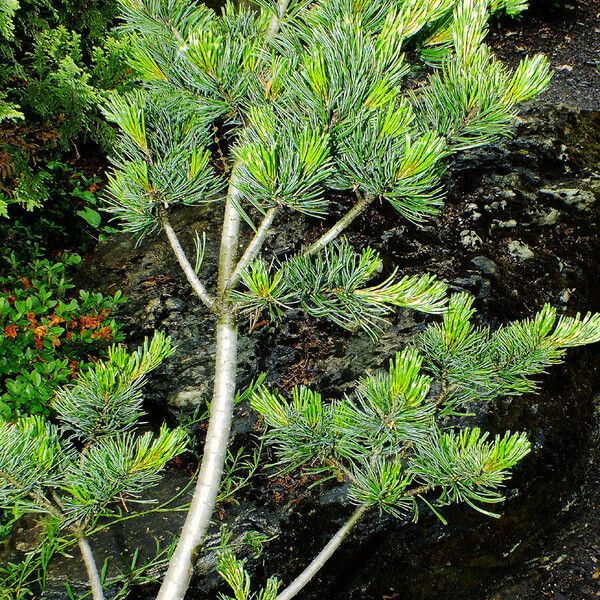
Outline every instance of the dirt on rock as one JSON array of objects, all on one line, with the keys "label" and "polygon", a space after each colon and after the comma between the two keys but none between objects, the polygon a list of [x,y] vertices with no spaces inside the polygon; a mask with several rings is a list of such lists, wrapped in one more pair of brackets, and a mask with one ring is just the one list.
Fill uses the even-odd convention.
[{"label": "dirt on rock", "polygon": [[594,417],[594,432],[587,446],[582,466],[585,472],[583,485],[566,500],[556,518],[555,529],[542,534],[537,545],[537,555],[514,572],[509,574],[486,595],[485,600],[589,600],[600,597],[600,414],[597,407]]},{"label": "dirt on rock", "polygon": [[518,19],[506,18],[492,25],[488,41],[499,58],[512,68],[525,56],[541,52],[548,57],[554,72],[552,83],[540,99],[552,103],[560,103],[593,111],[600,111],[600,0],[532,0],[530,9]]},{"label": "dirt on rock", "polygon": [[[506,577],[485,595],[486,600],[585,600],[600,597],[600,416],[596,410],[593,423],[594,433],[590,439],[582,462],[585,473],[582,486],[567,499],[557,517],[556,528],[549,532],[542,532],[538,543],[537,556]],[[503,20],[492,28],[490,42],[498,56],[512,67],[525,55],[541,52],[548,56],[554,69],[554,75],[551,85],[541,98],[547,101],[561,103],[591,111],[600,111],[600,2],[596,0],[583,0],[553,4],[547,0],[538,0],[520,21]],[[594,148],[600,153],[600,139]],[[595,162],[600,171],[600,159]]]}]

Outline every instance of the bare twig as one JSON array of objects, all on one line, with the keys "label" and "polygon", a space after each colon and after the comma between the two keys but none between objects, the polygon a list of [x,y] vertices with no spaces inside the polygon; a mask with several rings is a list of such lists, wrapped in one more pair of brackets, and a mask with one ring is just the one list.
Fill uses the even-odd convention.
[{"label": "bare twig", "polygon": [[215,308],[215,300],[209,293],[196,274],[183,249],[175,232],[172,227],[166,214],[162,214],[162,224],[173,251],[188,281],[196,294],[209,310],[214,312]]},{"label": "bare twig", "polygon": [[326,245],[335,240],[360,214],[362,214],[375,199],[375,196],[362,196],[356,203],[346,214],[342,217],[325,233],[307,249],[305,251],[305,255],[312,255],[323,249]]},{"label": "bare twig", "polygon": [[239,280],[242,273],[250,263],[258,254],[269,232],[271,226],[276,216],[279,211],[279,207],[272,207],[266,212],[262,221],[254,236],[239,261],[227,284],[228,289],[233,289]]},{"label": "bare twig", "polygon": [[369,506],[363,505],[356,509],[352,515],[345,524],[341,527],[309,565],[292,583],[276,596],[276,600],[289,600],[297,595],[312,579],[339,547],[355,526],[369,510]]},{"label": "bare twig", "polygon": [[[321,551],[298,577],[287,587],[277,595],[276,600],[289,600],[297,595],[311,580],[335,552],[356,525],[373,506],[371,505],[362,505],[356,509],[348,520],[335,534]],[[404,496],[409,497],[421,496],[432,490],[433,486],[423,485],[407,491]]]}]

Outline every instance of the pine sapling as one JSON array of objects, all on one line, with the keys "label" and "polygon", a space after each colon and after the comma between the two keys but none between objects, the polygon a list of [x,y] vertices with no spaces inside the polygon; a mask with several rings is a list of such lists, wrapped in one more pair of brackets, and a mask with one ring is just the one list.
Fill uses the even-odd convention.
[{"label": "pine sapling", "polygon": [[[382,259],[370,247],[357,251],[339,236],[374,203],[386,201],[404,218],[419,223],[437,214],[443,202],[441,177],[450,157],[460,151],[489,143],[509,133],[519,103],[534,97],[546,87],[550,78],[547,60],[540,56],[524,59],[513,73],[497,61],[484,41],[489,15],[499,11],[515,14],[526,8],[523,0],[368,0],[360,2],[345,0],[256,0],[250,5],[227,2],[220,15],[196,2],[177,0],[122,0],[124,29],[136,37],[133,64],[143,84],[136,93],[111,99],[105,113],[121,130],[109,182],[109,209],[138,240],[162,228],[194,293],[215,321],[215,370],[210,419],[196,489],[177,547],[158,596],[160,600],[182,600],[189,585],[198,549],[205,539],[215,505],[228,445],[236,383],[238,327],[242,317],[255,321],[262,315],[277,323],[292,307],[350,330],[362,329],[375,337],[398,307],[436,314],[445,310],[445,285],[431,275],[403,276],[395,270],[383,274]],[[216,282],[208,282],[202,272],[205,234],[196,235],[195,260],[190,260],[170,222],[171,211],[182,205],[211,205],[222,221]],[[309,242],[296,253],[276,260],[263,251],[268,237],[289,213],[299,213],[315,226]],[[344,193],[346,213],[323,229],[319,223],[328,218],[330,190]],[[246,231],[252,235],[244,248],[241,242]]]}]

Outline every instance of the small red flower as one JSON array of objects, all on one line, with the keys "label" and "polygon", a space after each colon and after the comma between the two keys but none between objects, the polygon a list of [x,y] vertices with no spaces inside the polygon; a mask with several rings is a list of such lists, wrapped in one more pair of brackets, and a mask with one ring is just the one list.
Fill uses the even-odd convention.
[{"label": "small red flower", "polygon": [[12,339],[16,338],[17,334],[17,326],[13,324],[14,325],[9,325],[4,328],[4,338],[8,339]]},{"label": "small red flower", "polygon": [[111,330],[109,326],[103,326],[93,333],[92,332],[91,338],[93,339],[110,340],[112,339],[112,335]]}]

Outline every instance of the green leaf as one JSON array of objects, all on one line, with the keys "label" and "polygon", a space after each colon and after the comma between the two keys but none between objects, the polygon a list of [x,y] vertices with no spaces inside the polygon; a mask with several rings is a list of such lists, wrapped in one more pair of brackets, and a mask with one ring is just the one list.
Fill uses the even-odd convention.
[{"label": "green leaf", "polygon": [[101,215],[95,210],[89,207],[85,207],[84,209],[76,212],[77,215],[81,217],[90,225],[97,230],[100,226],[101,222]]}]

